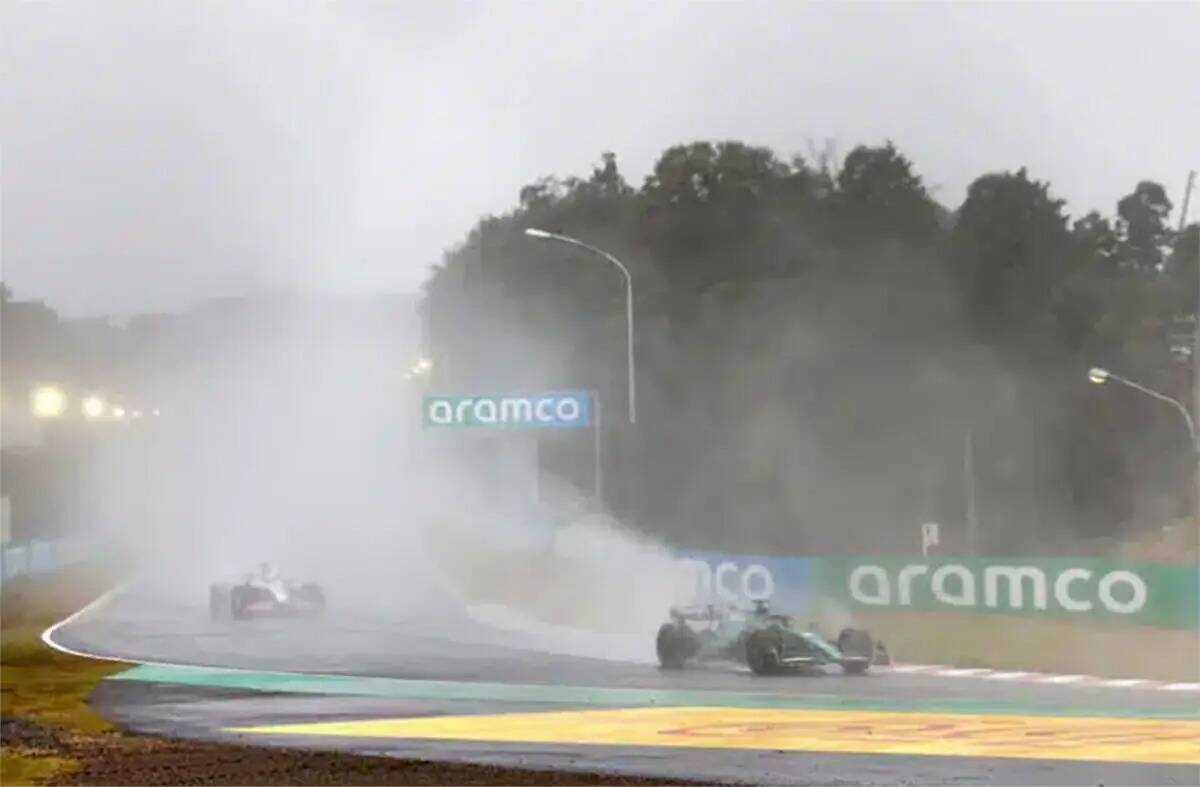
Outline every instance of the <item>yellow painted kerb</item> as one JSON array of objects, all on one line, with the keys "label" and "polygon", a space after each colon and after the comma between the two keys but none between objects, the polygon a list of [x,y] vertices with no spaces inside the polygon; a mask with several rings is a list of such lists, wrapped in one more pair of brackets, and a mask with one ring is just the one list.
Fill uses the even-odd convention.
[{"label": "yellow painted kerb", "polygon": [[669,707],[449,716],[277,725],[230,729],[235,732],[526,743],[680,747],[858,753],[1200,764],[1200,721],[1101,717],[1065,717],[865,711]]}]

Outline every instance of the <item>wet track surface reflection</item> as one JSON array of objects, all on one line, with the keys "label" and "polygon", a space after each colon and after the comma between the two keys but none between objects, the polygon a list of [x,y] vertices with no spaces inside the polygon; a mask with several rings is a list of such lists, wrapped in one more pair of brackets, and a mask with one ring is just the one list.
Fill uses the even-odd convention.
[{"label": "wet track surface reflection", "polygon": [[[704,697],[765,696],[801,704],[836,700],[916,712],[935,711],[948,705],[1018,708],[1029,714],[1176,715],[1195,711],[1193,695],[1129,688],[1020,684],[878,671],[863,677],[830,674],[762,678],[735,667],[664,671],[651,661],[653,632],[647,632],[645,661],[611,661],[580,654],[550,653],[528,635],[479,624],[451,601],[433,601],[418,614],[332,607],[323,619],[212,620],[204,600],[173,600],[151,587],[134,585],[61,629],[56,638],[65,646],[99,655],[143,661],[237,669],[499,685],[690,692],[688,704],[705,705]],[[875,754],[791,752],[758,753],[620,745],[605,746],[434,740],[308,737],[257,735],[255,741],[275,745],[306,745],[406,756],[469,759],[537,767],[572,767],[714,779],[780,783],[893,783],[897,782],[1047,784],[1127,783],[1197,784],[1199,772],[1191,766]],[[248,693],[212,687],[109,681],[96,694],[104,714],[136,730],[208,738],[244,738],[227,731],[232,726],[441,715],[515,713],[549,707],[541,702]],[[561,708],[581,707],[577,700],[563,698]]]}]

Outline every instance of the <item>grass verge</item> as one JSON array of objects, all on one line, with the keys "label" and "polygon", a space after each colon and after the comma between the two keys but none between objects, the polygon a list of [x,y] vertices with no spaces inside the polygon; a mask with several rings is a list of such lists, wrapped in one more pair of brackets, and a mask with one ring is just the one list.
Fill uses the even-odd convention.
[{"label": "grass verge", "polygon": [[1200,632],[1192,629],[1166,629],[1033,618],[1026,616],[945,611],[856,612],[857,621],[886,643],[898,660],[915,663],[940,663],[963,667],[982,667],[1007,670],[1024,670],[1191,682],[1200,681]]}]

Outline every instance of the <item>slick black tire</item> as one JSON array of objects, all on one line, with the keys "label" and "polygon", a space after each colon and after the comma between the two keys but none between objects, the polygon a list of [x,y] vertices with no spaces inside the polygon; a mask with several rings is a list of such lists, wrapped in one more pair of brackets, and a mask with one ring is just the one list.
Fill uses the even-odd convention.
[{"label": "slick black tire", "polygon": [[779,633],[769,630],[761,630],[753,633],[746,642],[746,661],[752,672],[757,675],[766,675],[777,674],[781,669],[783,647],[782,638]]},{"label": "slick black tire", "polygon": [[249,589],[239,586],[234,586],[229,593],[230,609],[230,615],[235,620],[244,620],[250,618],[250,613],[248,608],[251,602]]},{"label": "slick black tire", "polygon": [[694,655],[696,650],[695,635],[686,626],[672,623],[666,623],[661,626],[656,637],[656,650],[658,659],[662,668],[675,670],[684,668],[688,659]]},{"label": "slick black tire", "polygon": [[844,663],[841,668],[848,674],[862,674],[866,672],[875,656],[875,643],[865,630],[850,628],[844,628],[839,634],[837,641],[837,647],[844,655],[862,658],[863,661]]},{"label": "slick black tire", "polygon": [[305,605],[304,607],[306,616],[314,618],[323,614],[326,606],[326,600],[325,595],[321,587],[315,584],[310,583],[302,586],[298,591],[298,599]]}]

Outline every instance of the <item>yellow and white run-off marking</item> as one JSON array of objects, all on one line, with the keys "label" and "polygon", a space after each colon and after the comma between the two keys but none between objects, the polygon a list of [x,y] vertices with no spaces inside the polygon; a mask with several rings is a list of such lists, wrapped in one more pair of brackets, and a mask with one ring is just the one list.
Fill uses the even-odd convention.
[{"label": "yellow and white run-off marking", "polygon": [[661,707],[608,710],[586,710],[348,721],[235,728],[229,731],[254,733],[527,743],[784,750],[793,751],[1045,759],[1200,764],[1200,720],[1099,717],[1067,717],[867,711],[723,708],[713,707]]}]

